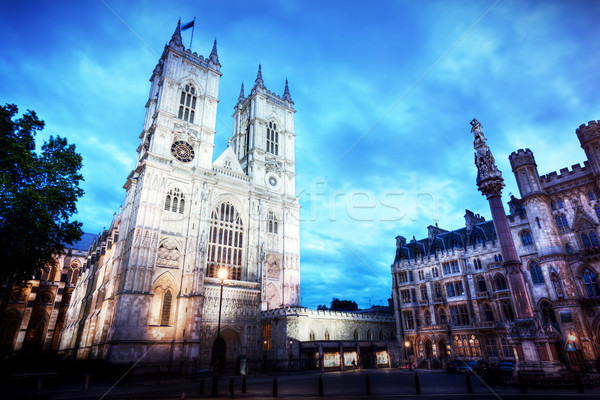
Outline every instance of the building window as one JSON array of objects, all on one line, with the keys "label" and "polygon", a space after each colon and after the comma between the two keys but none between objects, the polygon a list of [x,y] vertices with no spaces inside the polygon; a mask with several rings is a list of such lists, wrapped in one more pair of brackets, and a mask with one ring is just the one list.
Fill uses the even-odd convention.
[{"label": "building window", "polygon": [[505,301],[501,303],[501,308],[505,318],[510,321],[514,321],[515,317],[514,318],[514,313],[512,307],[512,306],[509,301]]},{"label": "building window", "polygon": [[420,270],[419,269],[418,274],[420,280],[424,280],[425,279],[425,275],[424,270]]},{"label": "building window", "polygon": [[432,268],[432,276],[435,277],[439,277],[439,269],[438,271],[437,267],[433,267],[435,268]]},{"label": "building window", "polygon": [[590,240],[593,247],[596,247],[600,245],[600,244],[598,241],[597,234],[596,236],[595,232],[591,231],[589,235]]},{"label": "building window", "polygon": [[410,291],[408,290],[403,290],[401,291],[400,292],[401,298],[401,302],[404,303],[409,303],[411,302]]},{"label": "building window", "polygon": [[435,296],[436,299],[442,298],[443,294],[442,292],[441,285],[440,283],[436,283],[434,286]]},{"label": "building window", "polygon": [[476,270],[481,270],[482,268],[482,264],[479,258],[476,258],[474,261],[474,265]]},{"label": "building window", "polygon": [[532,240],[531,233],[528,231],[523,231],[521,235],[522,240],[523,244],[527,246],[532,244]]},{"label": "building window", "polygon": [[420,288],[421,296],[421,300],[428,300],[428,298],[427,289],[425,285],[422,285]]},{"label": "building window", "polygon": [[172,299],[172,295],[170,290],[167,290],[163,296],[163,302],[161,312],[161,316],[160,325],[163,326],[169,326]]},{"label": "building window", "polygon": [[[263,350],[270,350],[272,342],[271,337],[271,323],[264,323],[263,326]],[[314,334],[315,333],[311,332],[311,339],[309,340],[314,340]]]},{"label": "building window", "polygon": [[277,234],[278,232],[278,223],[277,219],[274,214],[273,211],[269,211],[268,214],[268,232],[270,233]]},{"label": "building window", "polygon": [[541,225],[540,221],[538,217],[536,217],[536,220],[535,218],[538,228],[541,229]]},{"label": "building window", "polygon": [[480,276],[477,279],[477,288],[478,292],[484,293],[482,292],[487,292],[487,286],[484,277]]},{"label": "building window", "polygon": [[568,223],[567,219],[565,215],[566,214],[561,214],[561,216],[562,224],[565,228],[569,226]]},{"label": "building window", "polygon": [[538,284],[544,283],[544,280],[542,272],[540,265],[536,262],[532,260],[530,267],[530,272],[532,277],[533,283]]},{"label": "building window", "polygon": [[562,298],[564,297],[562,287],[560,281],[558,277],[555,273],[551,273],[551,281],[554,288],[556,294],[558,298]]},{"label": "building window", "polygon": [[453,297],[457,296],[464,295],[463,282],[461,281],[454,281],[456,282],[451,282],[446,284],[447,292],[448,297]]},{"label": "building window", "polygon": [[404,320],[406,329],[413,329],[415,328],[413,312],[411,311],[405,311],[404,313],[403,311]]},{"label": "building window", "polygon": [[426,310],[424,314],[424,321],[426,326],[431,326],[432,323],[431,314],[429,310]]},{"label": "building window", "polygon": [[596,206],[595,209],[596,214],[599,220],[600,218],[600,206]]},{"label": "building window", "polygon": [[466,326],[470,325],[470,320],[468,312],[466,306],[462,305],[458,306],[454,306],[450,307],[451,314],[452,320],[452,324],[455,326]]},{"label": "building window", "polygon": [[164,209],[167,211],[178,212],[183,215],[185,202],[184,200],[184,196],[178,188],[172,188],[167,194],[165,200],[165,204]]},{"label": "building window", "polygon": [[417,299],[416,290],[413,288],[411,288],[411,294],[412,302],[416,302],[418,301]]},{"label": "building window", "polygon": [[359,340],[359,337],[358,330],[355,329],[354,332],[354,340],[357,341]]},{"label": "building window", "polygon": [[560,331],[558,322],[557,321],[556,315],[550,302],[546,301],[542,301],[540,305],[540,309],[542,317],[542,321],[543,325],[552,324],[556,329]]},{"label": "building window", "polygon": [[187,84],[181,93],[180,104],[178,118],[189,122],[194,124],[194,118],[196,103],[197,99],[194,86],[190,84]]},{"label": "building window", "polygon": [[494,338],[488,337],[485,340],[485,342],[486,350],[488,358],[495,357],[497,358],[499,356],[498,351],[498,347],[496,342]]},{"label": "building window", "polygon": [[267,152],[272,153],[270,154],[278,155],[278,136],[277,127],[275,123],[271,122],[269,122],[267,129]]},{"label": "building window", "polygon": [[490,305],[486,303],[485,305],[484,303],[484,313],[486,321],[490,322],[494,321],[494,317],[493,312]]},{"label": "building window", "polygon": [[509,344],[506,338],[502,337],[501,340],[501,344],[504,357],[509,358],[514,358],[514,351],[513,347]]},{"label": "building window", "polygon": [[582,280],[584,287],[586,296],[590,297],[595,296],[600,296],[600,289],[598,284],[597,277],[593,270],[589,268],[585,268],[582,276]]},{"label": "building window", "polygon": [[314,341],[315,339],[315,334],[312,330],[309,335],[309,339],[310,341]]},{"label": "building window", "polygon": [[367,332],[367,340],[371,341],[372,339],[372,332],[373,331],[369,330]]},{"label": "building window", "polygon": [[438,314],[439,318],[438,319],[439,324],[443,325],[447,325],[448,322],[446,313],[444,309],[442,308],[440,308]]},{"label": "building window", "polygon": [[595,196],[594,196],[593,192],[589,191],[588,194],[589,200],[591,201],[595,200]]},{"label": "building window", "polygon": [[591,246],[591,244],[588,236],[586,233],[582,233],[581,236],[582,241],[583,243],[583,247],[586,248],[590,248]]},{"label": "building window", "polygon": [[383,341],[385,339],[384,334],[382,330],[380,330],[379,335],[379,340]]},{"label": "building window", "polygon": [[556,210],[556,206],[554,202],[552,200],[551,205],[552,210]]},{"label": "building window", "polygon": [[561,199],[558,199],[557,204],[558,202],[558,208],[563,209],[564,207],[563,203]]},{"label": "building window", "polygon": [[497,274],[495,278],[494,279],[495,287],[496,291],[507,290],[508,290],[508,285],[505,277],[501,274]]},{"label": "building window", "polygon": [[228,279],[237,280],[241,280],[243,237],[243,226],[241,217],[233,205],[227,202],[218,205],[212,212],[209,234],[209,241],[207,275],[210,277],[217,277],[217,271],[219,267],[223,267],[227,269],[228,273]]},{"label": "building window", "polygon": [[330,339],[330,334],[328,330],[326,330],[324,336],[324,340],[329,341]]}]

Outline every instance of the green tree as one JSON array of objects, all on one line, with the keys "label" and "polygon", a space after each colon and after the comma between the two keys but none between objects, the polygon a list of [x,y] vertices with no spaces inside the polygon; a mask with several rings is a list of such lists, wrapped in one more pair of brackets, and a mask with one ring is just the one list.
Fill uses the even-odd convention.
[{"label": "green tree", "polygon": [[84,194],[78,183],[84,180],[79,171],[82,165],[82,158],[75,150],[75,146],[68,144],[65,138],[51,136],[43,145],[39,154],[35,150],[35,134],[43,129],[45,123],[39,119],[34,111],[29,110],[20,118],[16,118],[18,111],[17,105],[8,104],[0,107],[0,278],[22,282],[32,278],[41,268],[47,268],[56,263],[54,256],[63,252],[66,244],[72,244],[82,237],[81,222],[68,221],[76,211],[76,200]]},{"label": "green tree", "polygon": [[335,311],[354,311],[358,310],[358,307],[356,302],[348,300],[340,300],[337,298],[333,298],[331,303],[330,310]]}]

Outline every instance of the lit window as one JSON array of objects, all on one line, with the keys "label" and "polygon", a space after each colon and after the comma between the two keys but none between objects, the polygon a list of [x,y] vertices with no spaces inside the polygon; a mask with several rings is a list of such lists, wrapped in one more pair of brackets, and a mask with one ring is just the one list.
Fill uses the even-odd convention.
[{"label": "lit window", "polygon": [[530,270],[533,282],[537,284],[544,283],[544,280],[540,265],[536,262],[534,261],[531,263]]},{"label": "lit window", "polygon": [[193,85],[187,84],[181,93],[180,104],[178,118],[189,122],[194,124],[194,119],[196,103],[197,97],[196,96],[195,89]]},{"label": "lit window", "polygon": [[266,148],[267,152],[272,153],[270,154],[278,155],[278,136],[277,127],[275,123],[269,122],[267,129],[267,137]]},{"label": "lit window", "polygon": [[228,271],[228,279],[237,280],[241,280],[243,237],[243,225],[240,215],[231,203],[225,202],[217,206],[212,213],[209,234],[209,239],[207,275],[211,277],[217,277],[217,269],[224,266]]}]

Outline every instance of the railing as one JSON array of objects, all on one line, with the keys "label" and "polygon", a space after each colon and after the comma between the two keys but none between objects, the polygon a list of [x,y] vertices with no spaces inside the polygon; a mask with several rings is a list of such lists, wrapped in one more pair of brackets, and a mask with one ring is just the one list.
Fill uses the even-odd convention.
[{"label": "railing", "polygon": [[510,297],[510,293],[509,289],[504,289],[502,290],[498,290],[494,292],[494,296],[497,298],[508,298]]},{"label": "railing", "polygon": [[485,299],[491,297],[489,292],[477,292],[476,294],[476,298],[479,299]]},{"label": "railing", "polygon": [[424,306],[428,305],[429,303],[429,302],[426,298],[425,300],[421,300],[419,301],[419,305]]},{"label": "railing", "polygon": [[497,326],[497,323],[494,321],[483,321],[479,322],[474,322],[473,325],[474,328],[493,328]]},{"label": "railing", "polygon": [[434,304],[445,304],[446,302],[446,298],[442,297],[438,297],[440,298],[434,298],[433,301]]}]

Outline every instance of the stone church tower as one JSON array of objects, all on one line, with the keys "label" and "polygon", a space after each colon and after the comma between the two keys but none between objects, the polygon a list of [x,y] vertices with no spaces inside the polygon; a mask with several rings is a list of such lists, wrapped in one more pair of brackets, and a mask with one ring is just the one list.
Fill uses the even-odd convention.
[{"label": "stone church tower", "polygon": [[[208,59],[183,47],[179,23],[152,74],[150,92],[135,168],[126,179],[126,202],[106,236],[115,241],[95,256],[90,256],[80,283],[75,290],[60,348],[78,358],[103,358],[112,362],[179,363],[196,362],[198,366],[209,366],[218,333],[219,301],[222,289],[220,336],[225,342],[224,361],[233,366],[244,356],[249,362],[260,359],[262,341],[260,311],[299,304],[299,204],[295,195],[294,128],[294,105],[286,82],[283,97],[266,90],[260,67],[255,84],[246,98],[242,90],[234,110],[233,141],[213,163],[213,154],[219,85],[221,75],[216,40]],[[227,270],[227,278],[222,282],[216,275],[221,267]]]}]

